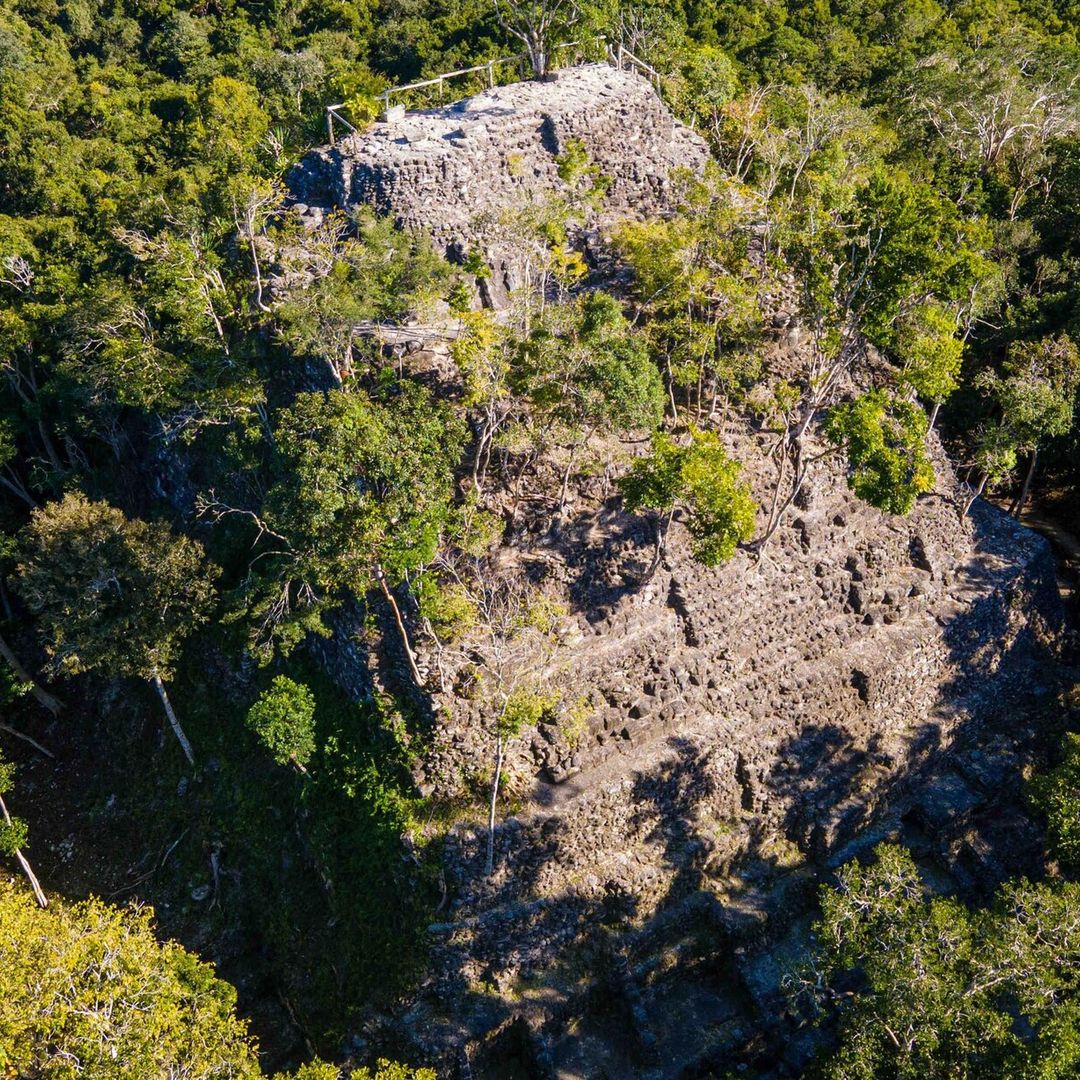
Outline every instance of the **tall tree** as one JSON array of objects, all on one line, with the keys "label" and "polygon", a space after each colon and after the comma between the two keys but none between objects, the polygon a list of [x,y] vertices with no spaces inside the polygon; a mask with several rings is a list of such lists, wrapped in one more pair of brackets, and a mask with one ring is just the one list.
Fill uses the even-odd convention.
[{"label": "tall tree", "polygon": [[749,257],[754,216],[761,210],[730,182],[709,168],[703,179],[682,177],[679,214],[657,221],[625,223],[616,234],[616,247],[633,270],[638,315],[647,316],[645,337],[667,374],[673,414],[677,412],[676,392],[685,391],[688,403],[695,406],[698,423],[706,410],[712,418],[722,399],[735,400],[761,370],[757,355],[763,323],[759,291],[767,276]]},{"label": "tall tree", "polygon": [[112,1080],[144,1080],[149,1077],[189,1077],[204,1080],[252,1080],[260,1075],[255,1050],[244,1023],[235,1014],[235,990],[214,976],[213,969],[173,942],[158,943],[149,909],[118,909],[96,899],[70,905],[56,903],[47,910],[36,909],[24,892],[6,881],[0,881],[0,1065],[9,1075],[58,1080],[81,1076]]},{"label": "tall tree", "polygon": [[570,477],[577,453],[599,429],[621,434],[633,430],[652,430],[660,421],[663,408],[663,391],[659,374],[640,337],[634,335],[616,300],[605,293],[594,292],[579,300],[551,307],[523,344],[512,383],[530,399],[543,421],[566,441],[568,453],[560,492],[560,509],[565,508]]},{"label": "tall tree", "polygon": [[992,395],[999,407],[1003,426],[1012,436],[1016,450],[1029,455],[1028,466],[1020,492],[1013,504],[1012,511],[1019,519],[1028,498],[1040,447],[1053,437],[1064,435],[1072,426],[1076,394],[1080,384],[1080,350],[1070,338],[1063,334],[1055,338],[1048,337],[1036,342],[1018,342],[1011,346],[1001,374],[988,369],[977,378],[978,384]]},{"label": "tall tree", "polygon": [[[1080,1062],[1080,982],[1076,975],[1080,951],[1080,884],[1007,882],[987,909],[970,910],[956,899],[929,895],[907,850],[882,844],[870,866],[853,861],[841,869],[836,887],[822,889],[822,916],[815,928],[818,946],[812,962],[789,980],[798,997],[821,1017],[839,1020],[839,1046],[822,1054],[814,1074],[830,1080],[920,1080],[957,1077],[990,1080],[1005,1076],[1063,1078],[1074,1075]],[[847,994],[836,987],[840,976],[859,988]]]},{"label": "tall tree", "polygon": [[206,561],[201,545],[187,537],[175,535],[166,524],[127,518],[119,509],[74,492],[34,512],[26,529],[24,557],[17,570],[16,586],[37,619],[56,670],[64,675],[96,670],[107,676],[127,676],[148,679],[157,691],[171,726],[190,764],[195,755],[171,705],[164,682],[172,676],[184,639],[209,617],[217,569]]},{"label": "tall tree", "polygon": [[275,479],[261,507],[254,509],[230,506],[212,495],[202,502],[203,513],[216,520],[241,516],[253,523],[258,551],[242,590],[254,617],[253,644],[267,660],[277,646],[287,653],[308,633],[329,633],[322,617],[349,594],[362,595],[376,585],[391,609],[414,680],[421,682],[403,616],[393,592],[411,570],[430,562],[437,550],[454,495],[454,471],[462,452],[465,431],[461,422],[417,385],[405,381],[378,399],[360,390],[302,394],[279,415],[274,431]]},{"label": "tall tree", "polygon": [[560,43],[555,37],[567,30],[577,22],[580,16],[578,4],[573,0],[494,0],[495,15],[503,29],[524,44],[534,77],[540,79],[547,75],[551,69],[553,47]]},{"label": "tall tree", "polygon": [[927,453],[925,443],[928,426],[926,416],[917,404],[891,397],[885,391],[875,390],[834,408],[831,412],[825,427],[826,437],[846,450],[849,467],[848,484],[858,496],[872,505],[893,514],[906,514],[911,510],[917,496],[930,490],[934,481],[934,472]]}]

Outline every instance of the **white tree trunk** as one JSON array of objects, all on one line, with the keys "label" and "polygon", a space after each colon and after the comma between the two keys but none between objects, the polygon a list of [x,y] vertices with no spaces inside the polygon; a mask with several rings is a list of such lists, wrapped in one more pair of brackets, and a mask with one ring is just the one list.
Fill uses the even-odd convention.
[{"label": "white tree trunk", "polygon": [[163,683],[156,671],[151,679],[160,698],[170,724],[174,733],[182,748],[189,763],[194,767],[195,759],[192,747],[175,714]]},{"label": "white tree trunk", "polygon": [[12,669],[19,681],[28,685],[31,693],[39,703],[55,716],[59,714],[62,704],[59,700],[36,683],[4,640],[0,635],[0,655]]},{"label": "white tree trunk", "polygon": [[487,849],[486,853],[485,874],[489,877],[493,875],[494,861],[494,841],[496,810],[501,770],[503,761],[503,735],[497,735],[495,772],[492,783],[489,811]]},{"label": "white tree trunk", "polygon": [[[30,884],[37,901],[42,908],[48,908],[48,900],[29,862],[19,849],[15,849],[14,855]],[[12,820],[2,796],[0,796],[0,813],[8,827],[12,826]]]},{"label": "white tree trunk", "polygon": [[982,494],[986,486],[988,479],[988,474],[984,472],[977,487],[970,497],[965,506],[961,517],[966,516],[969,512],[974,503]]}]

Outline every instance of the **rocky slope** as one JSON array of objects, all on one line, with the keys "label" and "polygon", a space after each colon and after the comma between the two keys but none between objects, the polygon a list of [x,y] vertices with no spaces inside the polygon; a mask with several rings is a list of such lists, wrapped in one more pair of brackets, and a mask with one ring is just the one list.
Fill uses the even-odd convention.
[{"label": "rocky slope", "polygon": [[[809,1044],[783,1011],[781,977],[805,946],[815,890],[830,868],[884,836],[901,836],[939,887],[976,891],[1035,864],[1038,843],[1020,808],[1020,774],[1055,686],[1047,657],[1062,629],[1053,565],[1046,542],[985,504],[961,519],[961,489],[934,439],[937,486],[905,519],[888,516],[855,500],[835,459],[822,461],[799,502],[760,559],[744,552],[712,571],[694,562],[678,523],[662,566],[648,579],[653,526],[623,509],[611,479],[642,444],[594,446],[601,468],[577,476],[564,520],[542,499],[523,507],[504,490],[491,496],[508,520],[504,563],[569,609],[568,626],[546,682],[577,707],[575,724],[553,721],[510,742],[506,763],[513,809],[498,827],[494,876],[484,876],[484,824],[468,817],[452,829],[445,858],[446,892],[425,987],[397,1031],[416,1058],[442,1062],[448,1075],[564,1077],[703,1076],[748,1056],[764,1076],[799,1076]],[[703,166],[704,145],[674,122],[645,80],[596,64],[561,75],[557,83],[500,88],[446,109],[413,115],[309,156],[293,179],[298,199],[320,205],[371,203],[451,249],[485,244],[482,212],[520,206],[560,186],[555,157],[577,137],[612,181],[602,217],[663,212],[671,165]],[[417,777],[424,789],[454,796],[491,769],[493,738],[479,703],[451,690],[468,664],[468,647],[452,656],[421,655],[426,671],[442,667],[434,745]],[[731,417],[722,433],[765,505],[770,492],[772,436]],[[422,379],[454,381],[446,353],[415,341],[402,362]],[[798,367],[798,336],[778,329],[766,357],[773,372]]]},{"label": "rocky slope", "polygon": [[[597,491],[583,494],[567,527],[519,540],[523,565],[541,568],[547,587],[568,599],[579,631],[552,678],[569,695],[587,688],[592,705],[587,730],[570,745],[557,724],[527,734],[509,747],[507,772],[526,779],[516,812],[498,828],[495,876],[483,874],[485,836],[482,824],[457,826],[446,857],[450,900],[445,924],[433,928],[433,974],[410,1026],[426,1054],[455,1052],[464,1045],[498,1060],[504,1027],[517,1018],[536,1076],[674,1075],[774,1023],[785,935],[807,910],[819,875],[863,845],[901,829],[928,829],[935,866],[962,876],[957,859],[971,863],[969,886],[1002,876],[1001,850],[1023,869],[1032,853],[1030,830],[1007,805],[1019,798],[1019,764],[1031,749],[1035,718],[1053,683],[1045,658],[1061,627],[1053,564],[1045,541],[985,504],[961,521],[949,465],[938,452],[939,487],[906,518],[892,518],[857,502],[836,470],[821,470],[813,492],[757,563],[744,553],[716,571],[695,564],[678,535],[661,570],[643,587],[635,583],[649,556],[650,530]],[[457,702],[442,730],[429,774],[446,778],[490,757],[490,738],[469,705]],[[705,990],[668,973],[663,985],[689,1008],[724,1012],[723,1034],[700,1031],[673,1015],[681,1033],[664,1056],[666,1004],[645,1006],[656,965],[706,967]],[[769,474],[752,437],[730,438],[759,481]],[[1002,845],[968,825],[971,813],[989,804],[988,830],[1019,830]],[[575,1032],[585,1015],[616,1030],[584,1048]],[[625,1072],[589,1073],[617,1044],[630,1055]],[[628,1009],[638,1032],[626,1047],[617,1017]]]},{"label": "rocky slope", "polygon": [[560,71],[553,82],[526,82],[495,88],[443,108],[411,113],[307,154],[289,176],[289,188],[304,210],[319,216],[324,208],[369,205],[392,215],[401,227],[425,230],[454,258],[479,249],[495,272],[482,282],[486,301],[500,307],[517,282],[511,251],[515,227],[505,214],[534,207],[550,196],[570,194],[559,174],[559,160],[574,140],[579,141],[608,184],[597,210],[585,209],[593,222],[656,214],[667,206],[671,195],[670,173],[674,168],[702,169],[709,156],[704,141],[674,118],[644,77],[603,64],[590,64]]}]

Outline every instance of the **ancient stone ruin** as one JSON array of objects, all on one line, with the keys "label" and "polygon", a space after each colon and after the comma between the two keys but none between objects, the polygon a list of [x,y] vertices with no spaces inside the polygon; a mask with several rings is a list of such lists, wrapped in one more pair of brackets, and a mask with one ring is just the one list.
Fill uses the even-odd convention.
[{"label": "ancient stone ruin", "polygon": [[[444,868],[446,886],[423,990],[390,1037],[449,1077],[700,1077],[725,1074],[736,1051],[764,1078],[801,1076],[813,1046],[784,1002],[783,975],[806,949],[815,891],[833,868],[884,837],[902,838],[939,887],[973,895],[1030,866],[1039,844],[1022,806],[1021,772],[1054,689],[1045,657],[1061,628],[1053,565],[1046,542],[983,503],[962,519],[963,493],[934,435],[937,486],[907,517],[891,517],[857,501],[836,463],[822,462],[786,524],[759,560],[744,552],[716,570],[696,564],[678,523],[660,570],[647,577],[654,536],[649,521],[625,512],[607,469],[576,478],[565,520],[514,512],[507,557],[569,610],[572,625],[549,679],[568,699],[587,697],[587,716],[572,731],[550,722],[510,742],[505,763],[516,805],[498,827],[494,876],[484,874],[485,830],[478,816],[451,829]],[[485,221],[562,189],[556,158],[577,138],[611,183],[595,223],[662,213],[670,203],[672,167],[704,168],[708,154],[702,141],[675,121],[645,79],[601,64],[562,72],[556,82],[501,87],[448,107],[407,116],[308,155],[291,178],[296,199],[310,207],[373,205],[407,227],[426,230],[453,255],[481,247],[495,265]],[[475,702],[449,691],[435,700],[436,731],[416,781],[427,791],[458,795],[468,775],[490,762],[491,738]],[[774,472],[769,435],[732,420],[722,434],[766,505]],[[764,359],[772,372],[799,366],[798,341],[784,333],[791,298],[773,298],[773,335]],[[402,360],[419,377],[448,372],[446,351],[416,340]],[[357,670],[354,657],[333,657],[329,643],[323,659],[332,672]],[[635,452],[612,439],[596,456],[608,462]],[[430,671],[438,660],[422,650],[418,661]],[[441,672],[448,688],[459,672]]]},{"label": "ancient stone ruin", "polygon": [[[443,108],[408,113],[403,119],[383,123],[308,154],[290,174],[289,187],[303,207],[350,209],[364,203],[392,216],[401,227],[426,230],[452,258],[479,249],[501,278],[512,271],[498,239],[500,213],[521,209],[568,190],[558,171],[558,160],[577,139],[609,185],[597,213],[588,213],[597,222],[657,214],[670,204],[672,169],[702,170],[709,155],[703,139],[676,121],[644,76],[605,64],[590,64],[560,71],[553,82],[526,82],[494,88]],[[516,282],[497,280],[491,286],[496,304]]]}]

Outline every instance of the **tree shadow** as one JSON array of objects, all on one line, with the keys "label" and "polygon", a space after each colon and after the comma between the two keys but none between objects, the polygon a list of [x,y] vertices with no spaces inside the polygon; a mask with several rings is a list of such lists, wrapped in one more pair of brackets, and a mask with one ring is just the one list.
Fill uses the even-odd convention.
[{"label": "tree shadow", "polygon": [[[781,979],[808,952],[818,891],[840,864],[889,839],[909,845],[930,887],[972,901],[984,898],[1008,876],[1041,872],[1042,836],[1026,815],[1023,774],[1045,751],[1043,735],[1056,698],[1056,636],[1063,622],[1045,543],[981,507],[973,519],[975,553],[947,584],[956,602],[933,640],[916,646],[936,658],[931,675],[909,671],[903,661],[851,673],[838,719],[805,716],[774,744],[767,769],[752,764],[733,735],[720,740],[674,733],[620,774],[607,772],[595,787],[578,777],[579,794],[567,800],[538,783],[533,812],[502,824],[497,839],[497,875],[490,883],[479,874],[483,835],[463,828],[451,839],[449,858],[456,894],[453,916],[434,931],[431,998],[412,1013],[429,1054],[444,1039],[469,1057],[476,1076],[606,1075],[605,1054],[625,1075],[704,1076],[740,1067],[799,1077],[823,1039],[787,1010]],[[500,1072],[500,1053],[484,1033],[514,1026],[520,1072]],[[920,677],[932,679],[926,696],[909,693]],[[841,693],[842,687],[826,682],[821,693]]]},{"label": "tree shadow", "polygon": [[626,598],[638,592],[648,584],[648,574],[652,560],[653,526],[645,517],[623,510],[621,495],[611,495],[603,501],[598,511],[582,511],[570,517],[553,531],[553,544],[566,568],[571,608],[584,616],[590,624],[596,624],[611,616]]}]

